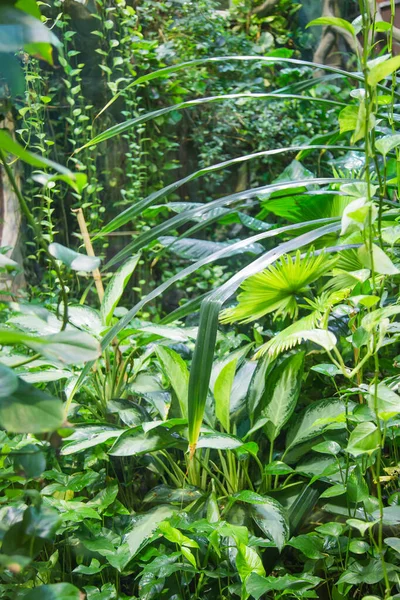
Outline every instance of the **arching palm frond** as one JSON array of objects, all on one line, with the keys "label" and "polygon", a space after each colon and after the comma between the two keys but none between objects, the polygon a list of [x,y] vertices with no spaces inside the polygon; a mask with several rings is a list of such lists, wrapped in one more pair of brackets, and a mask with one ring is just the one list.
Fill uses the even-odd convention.
[{"label": "arching palm frond", "polygon": [[242,291],[238,296],[238,305],[222,312],[221,321],[225,323],[235,322],[246,323],[256,320],[269,313],[275,312],[275,317],[279,315],[294,318],[298,315],[298,305],[297,296],[306,294],[310,284],[328,273],[335,263],[336,258],[332,258],[324,254],[314,255],[310,252],[303,258],[298,250],[295,256],[286,255],[277,263],[264,271],[248,278],[241,286]]},{"label": "arching palm frond", "polygon": [[333,333],[325,329],[316,328],[321,318],[320,312],[316,311],[297,321],[279,333],[259,348],[255,356],[256,360],[266,354],[272,359],[276,358],[279,354],[288,350],[298,345],[304,341],[310,341],[320,346],[326,350],[332,350],[336,343],[336,339]]}]

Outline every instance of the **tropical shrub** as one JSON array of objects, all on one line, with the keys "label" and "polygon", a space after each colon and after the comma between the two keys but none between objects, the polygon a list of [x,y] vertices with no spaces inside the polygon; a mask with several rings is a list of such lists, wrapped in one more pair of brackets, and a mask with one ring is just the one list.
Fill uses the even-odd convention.
[{"label": "tropical shrub", "polygon": [[[46,238],[17,183],[9,156],[51,173],[47,180],[69,185],[78,196],[86,189],[86,174],[74,172],[24,148],[3,131],[0,137],[0,161],[57,282],[52,302],[14,297],[6,306],[1,329],[0,410],[2,449],[1,593],[3,598],[89,598],[189,598],[350,597],[396,598],[399,583],[398,420],[400,405],[397,349],[399,302],[397,168],[400,137],[396,133],[397,71],[400,58],[392,55],[392,28],[375,22],[362,4],[361,17],[352,23],[331,17],[313,24],[345,28],[351,36],[376,30],[386,36],[386,53],[376,57],[369,36],[364,34],[358,73],[327,66],[325,70],[355,83],[350,102],[313,93],[313,80],[303,90],[262,93],[236,92],[200,100],[207,105],[223,101],[286,102],[288,98],[336,110],[337,130],[303,143],[230,159],[195,172],[129,205],[95,234],[100,239],[153,209],[167,216],[154,226],[142,230],[108,262],[107,269],[119,265],[103,286],[99,259]],[[205,202],[167,202],[168,196],[185,184],[236,164],[256,160],[262,157],[297,156],[273,182]],[[177,282],[226,257],[233,269],[238,256],[234,274],[160,321],[150,320],[143,309]],[[165,253],[175,251],[188,264],[126,310],[121,304],[124,291],[141,260],[163,260]],[[144,75],[127,84],[131,88],[197,65],[241,63],[293,64],[319,70],[320,66],[283,55],[209,57]],[[134,117],[99,133],[75,151],[76,156],[159,116],[200,104],[197,98]],[[66,282],[72,271],[89,284],[93,272],[98,296],[97,305],[70,300]],[[241,224],[241,239],[210,240],[192,237],[216,224]],[[3,254],[2,269],[12,273],[18,266]],[[26,48],[49,57],[48,38],[37,48]],[[310,169],[310,156],[318,156],[324,173]],[[16,19],[32,3],[14,7]],[[105,109],[117,103],[119,91]]]}]

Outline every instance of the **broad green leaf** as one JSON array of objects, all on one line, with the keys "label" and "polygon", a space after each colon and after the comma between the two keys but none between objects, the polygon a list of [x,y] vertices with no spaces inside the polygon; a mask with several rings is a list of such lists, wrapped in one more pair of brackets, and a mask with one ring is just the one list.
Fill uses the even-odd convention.
[{"label": "broad green leaf", "polygon": [[400,305],[393,305],[383,308],[377,309],[368,314],[363,317],[361,325],[366,331],[370,332],[382,322],[382,321],[400,313]]},{"label": "broad green leaf", "polygon": [[318,584],[322,582],[321,578],[305,573],[293,575],[287,574],[280,576],[272,575],[267,577],[263,577],[255,573],[250,575],[246,582],[246,590],[255,600],[259,600],[262,597],[270,597],[271,593],[277,592],[276,596],[279,597],[286,595],[292,596],[296,598],[301,597],[313,597],[312,592],[308,594],[308,590],[315,588]]},{"label": "broad green leaf", "polygon": [[71,371],[64,370],[58,369],[45,369],[47,370],[37,371],[22,372],[20,371],[18,372],[18,376],[26,382],[31,384],[40,383],[46,383],[54,381],[59,381],[63,379],[69,379],[72,375]]},{"label": "broad green leaf", "polygon": [[65,444],[61,450],[61,455],[69,455],[74,454],[103,443],[111,439],[116,438],[123,434],[126,430],[104,425],[96,425],[90,426],[77,427],[74,431],[72,435],[65,439]]},{"label": "broad green leaf", "polygon": [[100,490],[96,496],[87,504],[91,507],[93,507],[101,513],[109,507],[115,500],[118,494],[119,490],[118,483],[111,483],[104,488]]},{"label": "broad green leaf", "polygon": [[40,10],[36,1],[37,0],[17,0],[14,7],[25,12],[31,15],[37,19],[41,19],[41,15]]},{"label": "broad green leaf", "polygon": [[351,226],[355,227],[362,230],[371,222],[372,224],[376,220],[378,212],[376,207],[372,202],[367,202],[366,198],[358,198],[349,203],[345,208],[342,215],[342,224],[341,235],[345,234]]},{"label": "broad green leaf", "polygon": [[53,32],[45,26],[38,17],[38,8],[35,9],[33,2],[28,0],[20,0],[15,7],[10,2],[3,2],[0,8],[0,25],[2,32],[0,39],[0,53],[16,52],[22,49],[31,54],[35,55],[53,65],[51,45],[60,46],[60,42]]},{"label": "broad green leaf", "polygon": [[316,365],[315,365],[311,367],[311,370],[322,374],[330,377],[334,377],[334,376],[342,373],[340,369],[333,364],[331,363],[324,363]]},{"label": "broad green leaf", "polygon": [[292,468],[281,461],[274,461],[265,466],[264,471],[265,474],[276,475],[281,475],[288,474],[293,472]]},{"label": "broad green leaf", "polygon": [[9,329],[2,329],[0,332],[0,344],[7,346],[10,345],[23,344],[50,359],[65,364],[78,364],[89,361],[94,360],[100,356],[101,352],[99,342],[87,333],[76,330],[66,330],[56,334],[41,337],[30,335]]},{"label": "broad green leaf", "polygon": [[27,444],[20,449],[16,454],[14,458],[14,467],[16,471],[23,470],[26,477],[29,478],[36,478],[40,476],[46,468],[46,456],[39,446],[34,444]]},{"label": "broad green leaf", "polygon": [[236,357],[225,365],[220,372],[215,382],[214,389],[215,408],[216,416],[226,432],[229,433],[230,429],[230,403],[232,386],[234,381],[238,359]]},{"label": "broad green leaf", "polygon": [[[53,431],[61,427],[64,421],[63,403],[60,399],[52,396],[44,391],[40,390],[18,378],[17,383],[17,387],[11,392],[5,396],[0,396],[0,427],[12,433],[40,433]],[[2,370],[6,368],[2,366]]]},{"label": "broad green leaf", "polygon": [[396,56],[374,66],[369,72],[367,77],[367,81],[370,86],[376,86],[379,82],[388,77],[397,71],[400,67],[400,56]]},{"label": "broad green leaf", "polygon": [[354,131],[357,126],[359,109],[358,106],[351,104],[342,109],[340,113],[338,119],[339,119],[340,133],[344,133],[348,131]]},{"label": "broad green leaf", "polygon": [[308,558],[312,560],[316,560],[324,558],[324,554],[321,552],[323,548],[323,543],[320,537],[313,534],[304,534],[293,538],[287,544],[297,549],[301,552]]},{"label": "broad green leaf", "polygon": [[252,504],[251,509],[251,516],[255,522],[268,538],[272,540],[280,551],[281,551],[288,539],[289,535],[289,527],[288,518],[285,510],[279,502],[272,498],[265,498],[265,504]]},{"label": "broad green leaf", "polygon": [[188,400],[188,391],[189,373],[185,362],[179,354],[173,350],[167,347],[160,345],[156,347],[156,354],[171,385],[178,399],[181,412],[183,418],[187,418],[188,412],[187,406]]},{"label": "broad green leaf", "polygon": [[[296,445],[309,440],[320,434],[325,428],[326,424],[317,424],[317,421],[322,418],[328,418],[337,419],[340,415],[344,415],[345,411],[345,406],[342,401],[334,399],[325,399],[314,403],[309,406],[296,418],[295,422],[288,432],[286,443],[288,449]],[[342,426],[345,427],[344,421]]]},{"label": "broad green leaf", "polygon": [[163,484],[155,487],[151,491],[147,493],[143,500],[144,503],[161,504],[176,504],[180,506],[191,503],[203,497],[203,492],[195,487],[191,486],[187,486],[184,488],[173,488]]},{"label": "broad green leaf", "polygon": [[382,237],[384,241],[385,242],[390,245],[393,246],[400,237],[400,225],[394,225],[396,226],[389,227],[385,227],[382,231]]},{"label": "broad green leaf", "polygon": [[328,454],[334,456],[335,456],[340,453],[341,449],[340,445],[336,442],[332,440],[329,440],[322,442],[312,447],[312,450],[319,453],[324,454]]},{"label": "broad green leaf", "polygon": [[271,373],[267,381],[265,392],[265,405],[262,406],[261,413],[262,417],[266,418],[267,422],[264,428],[270,441],[273,442],[279,434],[284,425],[288,422],[296,406],[301,388],[304,360],[304,353],[300,352],[291,356],[286,359],[276,368]]},{"label": "broad green leaf", "polygon": [[348,525],[359,530],[362,536],[364,536],[366,531],[370,528],[374,526],[376,523],[376,521],[364,521],[359,519],[351,518],[346,521]]},{"label": "broad green leaf", "polygon": [[[383,508],[383,515],[382,520],[383,524],[390,526],[396,526],[400,524],[400,506],[395,504]],[[380,510],[378,509],[371,514],[376,520],[380,519]]]},{"label": "broad green leaf", "polygon": [[349,474],[347,478],[346,487],[347,495],[351,502],[362,502],[369,497],[369,491],[368,486],[363,476],[359,465],[357,465],[350,467]]},{"label": "broad green leaf", "polygon": [[163,535],[163,536],[171,542],[180,546],[185,546],[193,548],[200,548],[197,542],[186,536],[178,529],[174,527],[167,521],[163,521],[158,525],[158,529]]},{"label": "broad green leaf", "polygon": [[351,432],[346,450],[355,457],[365,454],[372,454],[379,446],[379,432],[376,425],[371,422],[363,422],[358,424],[352,432]]},{"label": "broad green leaf", "polygon": [[58,243],[50,243],[48,249],[52,256],[70,268],[75,271],[91,272],[97,269],[100,265],[100,259],[96,257],[80,254]]},{"label": "broad green leaf", "polygon": [[250,547],[240,543],[238,545],[238,552],[236,558],[236,566],[241,580],[244,584],[248,578],[252,573],[256,573],[257,575],[264,576],[265,572],[261,559],[256,550]]},{"label": "broad green leaf", "polygon": [[382,382],[378,384],[375,394],[375,386],[372,384],[369,389],[369,393],[367,397],[368,405],[371,410],[377,413],[377,416],[385,421],[389,420],[393,417],[400,413],[400,396],[393,391]]},{"label": "broad green leaf", "polygon": [[306,25],[306,29],[312,26],[331,26],[340,28],[344,29],[348,32],[353,36],[357,35],[356,34],[354,27],[350,22],[344,19],[332,16],[328,16],[326,17],[322,16],[313,20]]},{"label": "broad green leaf", "polygon": [[383,137],[376,140],[375,145],[376,149],[386,158],[387,154],[396,147],[400,145],[400,134],[394,134],[392,135],[388,135]]},{"label": "broad green leaf", "polygon": [[65,167],[55,162],[33,153],[26,150],[10,136],[8,132],[4,130],[0,130],[0,148],[6,152],[11,154],[19,158],[23,161],[32,166],[45,169],[49,168],[60,173],[66,177],[66,181],[78,191],[82,191],[82,189],[86,184],[86,176],[83,174],[75,174]]},{"label": "broad green leaf", "polygon": [[111,321],[114,311],[120,299],[131,276],[138,263],[141,254],[136,254],[124,263],[115,273],[112,277],[107,286],[105,292],[101,307],[101,318],[104,325],[109,325]]},{"label": "broad green leaf", "polygon": [[243,445],[243,442],[239,439],[233,436],[217,432],[203,432],[198,439],[198,448],[208,448],[224,450],[232,450],[238,448]]},{"label": "broad green leaf", "polygon": [[70,583],[59,583],[57,584],[41,585],[29,591],[23,596],[23,600],[81,600],[82,597],[79,589]]},{"label": "broad green leaf", "polygon": [[346,491],[346,487],[342,484],[335,484],[326,490],[321,494],[320,498],[327,498],[339,496],[343,495]]},{"label": "broad green leaf", "polygon": [[90,565],[87,566],[83,564],[80,564],[71,572],[76,573],[83,575],[94,575],[100,573],[103,569],[107,567],[107,564],[105,564],[101,565],[99,561],[97,559],[93,558],[92,559]]},{"label": "broad green leaf", "polygon": [[253,491],[249,490],[243,490],[236,493],[231,497],[238,501],[244,502],[250,504],[263,504],[270,499],[265,497]]},{"label": "broad green leaf", "polygon": [[160,506],[147,512],[143,515],[133,517],[132,530],[127,534],[126,539],[129,549],[129,557],[126,564],[143,548],[150,539],[158,527],[161,522],[172,516],[175,510],[172,506]]},{"label": "broad green leaf", "polygon": [[0,399],[8,396],[14,392],[18,388],[19,382],[18,377],[12,369],[0,363]]},{"label": "broad green leaf", "polygon": [[248,389],[247,398],[247,406],[249,418],[252,425],[254,424],[256,411],[264,394],[267,380],[267,376],[272,367],[271,361],[268,355],[266,355],[259,360]]},{"label": "broad green leaf", "polygon": [[137,427],[118,438],[108,453],[112,456],[135,456],[153,452],[171,447],[177,447],[181,446],[185,449],[186,445],[183,440],[178,439],[162,428],[153,429],[147,433],[142,430],[142,427]]},{"label": "broad green leaf", "polygon": [[375,273],[381,274],[394,275],[399,273],[399,269],[396,267],[388,256],[380,247],[373,243],[372,248],[372,258],[370,250],[364,245],[359,248],[358,253],[359,258],[363,266],[370,269],[374,268]]},{"label": "broad green leaf", "polygon": [[323,535],[327,535],[335,537],[338,537],[343,534],[344,526],[342,523],[336,522],[329,522],[322,525],[315,527],[315,530]]},{"label": "broad green leaf", "polygon": [[[348,568],[340,577],[338,581],[338,585],[347,584],[369,586],[376,584],[383,581],[385,577],[381,558],[372,558],[366,563],[367,564],[355,561],[349,564]],[[397,566],[386,562],[385,567],[386,576],[391,580],[397,581],[399,568]]]},{"label": "broad green leaf", "polygon": [[393,549],[398,553],[400,554],[400,538],[394,537],[389,537],[384,539],[385,544],[392,548]]},{"label": "broad green leaf", "polygon": [[97,336],[100,334],[103,328],[98,311],[88,306],[78,305],[70,305],[68,308],[68,318],[70,323],[79,329],[82,329]]}]

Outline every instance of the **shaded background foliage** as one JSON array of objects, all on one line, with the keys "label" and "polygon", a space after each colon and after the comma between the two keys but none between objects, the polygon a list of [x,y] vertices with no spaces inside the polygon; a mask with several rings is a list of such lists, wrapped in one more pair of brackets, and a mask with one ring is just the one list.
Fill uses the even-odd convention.
[{"label": "shaded background foliage", "polygon": [[[303,29],[311,12],[318,12],[318,4],[302,6],[287,0],[279,0],[265,15],[254,13],[254,3],[234,2],[230,12],[214,0],[193,2],[145,0],[141,2],[109,1],[80,3],[74,0],[57,1],[42,8],[63,44],[55,69],[31,59],[25,65],[27,91],[17,104],[16,125],[19,134],[36,152],[87,173],[89,184],[81,195],[56,185],[44,194],[40,181],[37,185],[28,178],[24,182],[31,195],[36,218],[45,225],[49,240],[78,246],[76,221],[71,209],[82,207],[92,236],[122,207],[136,202],[150,193],[200,168],[247,153],[301,143],[318,133],[328,131],[334,124],[325,108],[305,106],[299,100],[273,104],[263,100],[230,101],[173,112],[130,130],[118,139],[77,154],[72,153],[97,133],[124,119],[197,97],[240,92],[264,92],[295,85],[310,77],[311,71],[303,67],[266,66],[253,62],[246,66],[230,63],[191,67],[174,75],[125,92],[124,88],[133,78],[168,65],[205,57],[241,54],[252,55],[274,53],[296,57],[311,55],[316,42],[314,35]],[[204,202],[223,194],[271,182],[294,156],[287,155],[278,164],[264,158],[185,185],[170,200]],[[152,226],[166,215],[147,214],[122,231],[94,242],[95,252],[104,258],[110,258],[144,228]],[[151,270],[142,264],[135,276],[134,289],[144,295],[165,276],[156,266]],[[192,284],[197,288],[206,288],[222,280],[230,270],[228,266],[207,268]],[[207,231],[201,235],[214,240],[238,236],[241,225],[228,225]],[[44,276],[41,264],[33,260],[28,262],[30,283],[37,286]],[[323,97],[340,90],[335,82],[321,84],[316,93]],[[178,290],[165,299],[167,309],[175,308],[184,292]],[[116,92],[121,92],[119,99],[105,113],[97,114]],[[166,272],[169,276],[180,259],[175,256]],[[53,283],[47,281],[50,297]]]}]

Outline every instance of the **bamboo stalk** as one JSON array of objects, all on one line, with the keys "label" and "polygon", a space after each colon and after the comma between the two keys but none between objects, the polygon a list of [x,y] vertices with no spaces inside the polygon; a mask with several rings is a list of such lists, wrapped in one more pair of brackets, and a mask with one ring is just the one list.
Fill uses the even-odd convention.
[{"label": "bamboo stalk", "polygon": [[[94,250],[91,242],[89,233],[86,222],[84,216],[82,208],[72,210],[76,214],[78,223],[85,247],[88,256],[95,256]],[[102,302],[104,295],[104,289],[100,272],[97,267],[92,273],[100,303]]]}]

